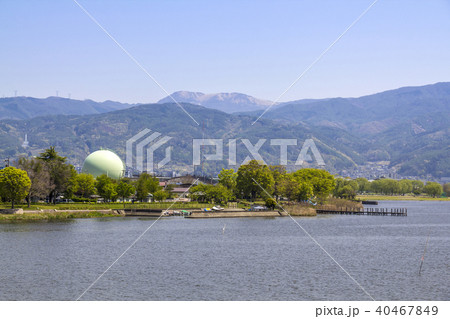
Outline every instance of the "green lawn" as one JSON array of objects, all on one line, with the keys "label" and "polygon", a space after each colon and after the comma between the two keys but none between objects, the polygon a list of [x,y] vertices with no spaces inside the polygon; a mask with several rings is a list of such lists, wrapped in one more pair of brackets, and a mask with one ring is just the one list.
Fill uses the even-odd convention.
[{"label": "green lawn", "polygon": [[[21,208],[25,210],[38,210],[45,209],[68,210],[93,210],[116,209],[124,209],[124,203],[67,203],[55,204],[37,203],[31,205],[29,209],[26,204],[16,205],[15,204],[15,208]],[[185,209],[196,208],[209,207],[213,205],[209,204],[193,202],[163,202],[159,203],[133,203],[135,204],[127,203],[125,204],[125,208],[129,209],[132,208],[136,209],[141,208],[168,209],[166,208],[177,209]],[[12,206],[8,203],[0,203],[0,209],[8,209]]]},{"label": "green lawn", "polygon": [[64,212],[48,213],[42,213],[36,214],[32,213],[28,214],[0,214],[0,223],[11,222],[16,222],[39,221],[53,221],[70,219],[79,218],[89,218],[112,217],[120,217],[123,215],[113,214],[106,214],[93,211],[91,212],[76,212],[68,213]]}]

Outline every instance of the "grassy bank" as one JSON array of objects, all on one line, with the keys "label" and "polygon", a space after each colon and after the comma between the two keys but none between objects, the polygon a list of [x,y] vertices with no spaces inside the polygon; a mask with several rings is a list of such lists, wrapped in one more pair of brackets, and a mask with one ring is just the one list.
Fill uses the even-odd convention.
[{"label": "grassy bank", "polygon": [[292,216],[317,216],[316,210],[312,207],[299,204],[295,204],[297,205],[284,205],[283,208]]},{"label": "grassy bank", "polygon": [[118,217],[122,215],[111,213],[103,213],[94,211],[92,212],[64,212],[46,213],[42,213],[32,214],[34,213],[26,214],[0,214],[0,223],[6,222],[35,221],[53,221],[70,219],[79,218],[91,218],[114,217]]},{"label": "grassy bank", "polygon": [[[89,210],[124,209],[124,203],[67,203],[55,204],[37,203],[30,205],[30,209],[26,204],[19,205],[15,205],[15,208],[21,208],[24,210],[45,210],[49,209],[64,210]],[[212,206],[209,204],[205,204],[194,202],[163,202],[159,203],[134,203],[136,204],[126,203],[125,206],[127,208],[143,208],[166,209],[170,207],[173,209],[187,209],[207,207]],[[0,203],[0,209],[8,209],[12,206],[8,203]]]},{"label": "grassy bank", "polygon": [[407,195],[403,196],[397,195],[359,195],[358,197],[357,195],[357,200],[380,200],[401,201],[405,200],[414,201],[450,201],[450,198],[434,198],[426,196],[419,196]]}]

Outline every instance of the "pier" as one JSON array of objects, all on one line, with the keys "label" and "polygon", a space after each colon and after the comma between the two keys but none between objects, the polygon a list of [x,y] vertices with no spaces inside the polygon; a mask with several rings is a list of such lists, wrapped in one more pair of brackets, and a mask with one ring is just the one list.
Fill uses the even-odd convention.
[{"label": "pier", "polygon": [[407,216],[407,208],[342,208],[338,209],[316,209],[316,214],[332,214],[355,215],[361,215],[382,216]]}]

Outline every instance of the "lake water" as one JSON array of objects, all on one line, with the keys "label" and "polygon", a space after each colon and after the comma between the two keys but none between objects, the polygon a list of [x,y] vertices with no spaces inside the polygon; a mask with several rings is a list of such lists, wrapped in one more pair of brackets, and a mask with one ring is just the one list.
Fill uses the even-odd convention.
[{"label": "lake water", "polygon": [[[289,218],[190,219],[176,218],[159,219],[154,225],[81,299],[86,300],[369,300],[368,296]],[[376,207],[408,207],[408,217],[364,216],[321,216],[309,218],[294,218],[377,300],[450,300],[450,202],[385,201]],[[101,219],[82,219],[59,222],[0,224],[0,300],[76,300],[100,274],[106,270],[155,219],[145,218],[107,218]],[[417,274],[428,235],[429,239],[421,275]]]}]

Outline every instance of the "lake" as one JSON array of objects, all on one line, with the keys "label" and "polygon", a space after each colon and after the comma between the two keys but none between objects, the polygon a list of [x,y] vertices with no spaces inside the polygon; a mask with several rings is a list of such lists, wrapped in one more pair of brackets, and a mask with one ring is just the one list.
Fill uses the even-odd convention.
[{"label": "lake", "polygon": [[[158,220],[150,229],[80,300],[371,300],[341,269],[289,218],[191,219],[173,217]],[[365,290],[377,300],[449,300],[450,293],[450,202],[385,201],[374,207],[404,207],[408,209],[408,217],[327,215],[306,218],[296,217],[296,221],[306,229]],[[155,219],[147,218],[126,218],[81,219],[58,222],[45,222],[0,224],[0,300],[75,300],[112,264]],[[419,268],[428,235],[429,239],[421,274]]]}]

